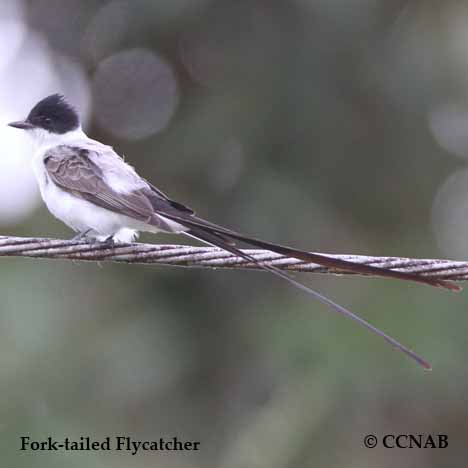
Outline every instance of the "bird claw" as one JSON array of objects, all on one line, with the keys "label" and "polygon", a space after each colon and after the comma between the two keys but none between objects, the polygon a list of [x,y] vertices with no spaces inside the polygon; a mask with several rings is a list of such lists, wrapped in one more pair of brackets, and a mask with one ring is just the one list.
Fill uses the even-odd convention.
[{"label": "bird claw", "polygon": [[104,245],[106,245],[110,247],[114,247],[116,244],[115,240],[113,235],[110,235],[102,241],[100,242]]},{"label": "bird claw", "polygon": [[90,229],[87,230],[82,232],[80,232],[74,236],[71,240],[72,241],[80,241],[86,238],[88,233],[92,230]]}]

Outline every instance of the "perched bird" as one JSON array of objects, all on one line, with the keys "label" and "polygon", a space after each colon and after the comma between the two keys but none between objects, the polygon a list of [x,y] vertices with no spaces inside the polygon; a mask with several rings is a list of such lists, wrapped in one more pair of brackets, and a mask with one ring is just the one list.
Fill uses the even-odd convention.
[{"label": "perched bird", "polygon": [[51,213],[66,224],[77,233],[74,239],[93,238],[99,241],[123,243],[132,242],[140,231],[184,234],[220,248],[256,264],[263,269],[285,280],[382,337],[392,345],[414,359],[425,368],[430,369],[429,363],[395,340],[350,311],[297,281],[284,272],[270,265],[263,264],[235,246],[235,240],[287,256],[339,270],[415,281],[458,291],[458,286],[448,281],[427,278],[416,275],[354,263],[296,249],[252,238],[201,219],[188,207],[171,199],[148,181],[143,178],[110,147],[88,137],[82,130],[78,114],[62,95],[54,94],[40,101],[34,106],[25,120],[13,122],[8,125],[26,131],[38,146],[33,159],[33,167],[43,199]]}]

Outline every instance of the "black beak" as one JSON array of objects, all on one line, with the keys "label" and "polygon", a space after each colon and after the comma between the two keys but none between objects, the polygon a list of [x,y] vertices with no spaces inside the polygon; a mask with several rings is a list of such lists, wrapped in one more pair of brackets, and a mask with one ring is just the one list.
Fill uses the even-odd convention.
[{"label": "black beak", "polygon": [[27,130],[34,128],[34,125],[27,121],[14,121],[16,122],[12,122],[8,123],[8,127],[9,126],[20,129]]}]

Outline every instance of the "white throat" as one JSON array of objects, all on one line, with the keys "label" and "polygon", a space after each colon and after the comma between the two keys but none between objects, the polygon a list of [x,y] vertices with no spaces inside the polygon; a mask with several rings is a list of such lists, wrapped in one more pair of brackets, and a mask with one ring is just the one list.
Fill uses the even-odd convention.
[{"label": "white throat", "polygon": [[87,137],[80,125],[77,129],[61,134],[52,133],[44,129],[38,128],[33,129],[26,132],[29,135],[37,149],[41,149],[66,143],[80,139],[86,139]]}]

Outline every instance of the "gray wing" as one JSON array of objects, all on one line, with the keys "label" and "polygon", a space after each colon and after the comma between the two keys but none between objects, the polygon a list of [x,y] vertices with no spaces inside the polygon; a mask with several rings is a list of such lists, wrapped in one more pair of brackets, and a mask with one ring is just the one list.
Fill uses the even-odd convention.
[{"label": "gray wing", "polygon": [[[50,179],[63,190],[101,207],[154,226],[162,230],[173,231],[168,223],[158,215],[166,213],[181,216],[192,215],[193,211],[182,205],[169,199],[137,175],[133,169],[114,153],[110,154],[102,154],[102,163],[105,173],[97,163],[101,159],[101,154],[86,148],[66,145],[60,145],[49,150],[44,157],[44,165]],[[109,173],[116,180],[122,180],[129,190],[118,190],[109,183]]]}]

